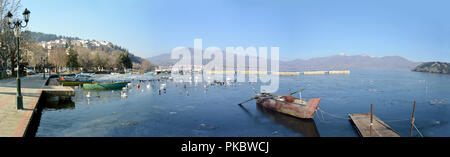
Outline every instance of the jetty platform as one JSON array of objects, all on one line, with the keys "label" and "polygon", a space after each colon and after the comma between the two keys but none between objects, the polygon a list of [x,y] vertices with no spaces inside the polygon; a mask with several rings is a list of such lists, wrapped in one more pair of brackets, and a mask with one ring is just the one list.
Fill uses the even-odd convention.
[{"label": "jetty platform", "polygon": [[[400,137],[400,135],[388,125],[374,115],[373,116],[373,125],[371,129],[370,127],[371,115],[370,113],[365,113],[361,114],[350,114],[349,116],[351,120],[355,126],[358,131],[358,132],[362,137]],[[370,130],[372,129],[372,136],[370,134]]]},{"label": "jetty platform", "polygon": [[55,86],[46,86],[46,82],[48,81],[48,77],[44,79],[42,75],[35,75],[31,76],[21,77],[21,83],[23,99],[23,110],[17,110],[16,99],[16,94],[17,90],[16,85],[16,79],[14,78],[0,80],[0,137],[24,137],[29,126],[33,116],[37,110],[41,97],[47,92],[52,95],[70,97],[74,95],[74,89],[69,87]]}]

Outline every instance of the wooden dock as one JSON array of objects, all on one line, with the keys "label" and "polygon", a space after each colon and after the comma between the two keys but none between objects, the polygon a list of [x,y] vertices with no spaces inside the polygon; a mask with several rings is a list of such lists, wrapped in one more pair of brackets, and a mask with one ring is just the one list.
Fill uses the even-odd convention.
[{"label": "wooden dock", "polygon": [[74,95],[74,89],[69,87],[51,86],[45,86],[47,79],[43,79],[41,75],[37,75],[33,76],[21,77],[22,82],[22,86],[23,102],[24,110],[17,110],[16,101],[16,83],[15,79],[0,80],[0,137],[22,137],[26,136],[27,129],[29,129],[33,116],[37,111],[38,105],[43,105],[38,103],[43,93],[58,96],[62,96],[69,97]]},{"label": "wooden dock", "polygon": [[371,126],[370,128],[371,115],[370,113],[366,113],[364,114],[350,114],[349,116],[359,133],[361,137],[400,137],[400,135],[388,125],[374,115],[373,117],[372,136],[370,136],[370,134]]}]

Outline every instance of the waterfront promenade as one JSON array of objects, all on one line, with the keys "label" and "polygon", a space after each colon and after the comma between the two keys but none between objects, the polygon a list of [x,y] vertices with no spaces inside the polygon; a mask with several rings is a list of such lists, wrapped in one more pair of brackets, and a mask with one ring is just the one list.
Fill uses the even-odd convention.
[{"label": "waterfront promenade", "polygon": [[72,93],[73,89],[69,87],[49,86],[45,86],[45,82],[46,82],[48,78],[44,79],[41,75],[35,75],[31,76],[21,77],[22,88],[23,102],[24,110],[17,110],[16,101],[16,91],[17,91],[15,78],[0,80],[0,137],[21,137],[25,136],[26,131],[34,113],[37,109],[38,102],[43,92],[47,91],[51,91],[55,92],[62,91]]}]

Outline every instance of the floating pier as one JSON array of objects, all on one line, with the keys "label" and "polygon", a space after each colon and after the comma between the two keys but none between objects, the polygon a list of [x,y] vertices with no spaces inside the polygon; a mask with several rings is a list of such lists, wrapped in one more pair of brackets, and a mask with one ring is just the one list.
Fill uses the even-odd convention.
[{"label": "floating pier", "polygon": [[237,72],[235,71],[206,71],[207,74],[234,74]]},{"label": "floating pier", "polygon": [[235,74],[237,73],[245,75],[268,75],[269,73],[275,75],[295,76],[299,76],[300,74],[307,75],[327,75],[325,74],[333,75],[340,74],[349,75],[351,72],[349,70],[337,71],[314,71],[296,72],[279,72],[261,71],[223,71],[217,70],[219,71],[204,71],[208,74],[217,74],[221,75],[226,74]]},{"label": "floating pier", "polygon": [[343,71],[328,71],[328,74],[331,74],[329,75],[334,74],[350,74],[350,71],[349,70],[345,70]]},{"label": "floating pier", "polygon": [[272,72],[272,74],[276,75],[280,75],[293,76],[299,76],[300,74],[300,72]]},{"label": "floating pier", "polygon": [[305,75],[324,75],[328,72],[326,71],[307,71],[302,73]]},{"label": "floating pier", "polygon": [[48,78],[43,80],[42,76],[37,75],[33,76],[22,77],[21,80],[22,87],[21,89],[23,97],[23,110],[17,110],[16,99],[16,79],[0,80],[0,137],[22,137],[26,136],[27,129],[29,129],[33,115],[36,114],[40,98],[45,94],[67,98],[69,98],[74,95],[74,89],[68,87],[44,86],[48,80]]},{"label": "floating pier", "polygon": [[248,75],[258,75],[256,74],[262,75],[266,75],[269,73],[266,71],[240,71],[241,74]]},{"label": "floating pier", "polygon": [[349,70],[346,70],[342,71],[307,71],[302,73],[305,75],[323,75],[327,74],[331,75],[342,74],[346,75],[350,74],[350,71]]},{"label": "floating pier", "polygon": [[[351,120],[355,126],[358,131],[359,135],[363,137],[400,137],[400,135],[388,125],[374,115],[371,117],[372,113],[365,113],[361,114],[350,114],[349,116]],[[371,124],[371,120],[372,118],[372,122]]]}]

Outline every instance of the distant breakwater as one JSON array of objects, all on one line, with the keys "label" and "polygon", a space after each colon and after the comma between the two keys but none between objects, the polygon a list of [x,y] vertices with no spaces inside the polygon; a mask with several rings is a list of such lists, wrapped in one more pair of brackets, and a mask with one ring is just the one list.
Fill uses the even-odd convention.
[{"label": "distant breakwater", "polygon": [[296,72],[279,72],[261,71],[206,71],[207,74],[235,74],[254,75],[266,75],[270,74],[277,75],[294,76],[298,76],[302,74],[305,75],[322,75],[331,74],[329,75],[337,74],[341,74],[348,75],[351,73],[350,70],[345,70],[341,71],[314,71]]}]

